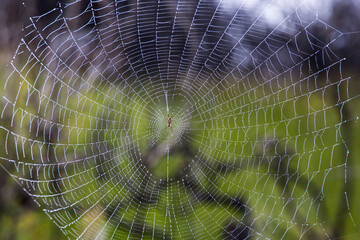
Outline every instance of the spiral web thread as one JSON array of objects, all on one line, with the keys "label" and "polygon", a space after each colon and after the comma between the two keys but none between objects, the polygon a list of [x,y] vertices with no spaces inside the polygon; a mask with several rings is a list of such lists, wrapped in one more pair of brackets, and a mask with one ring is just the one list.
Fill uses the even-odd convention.
[{"label": "spiral web thread", "polygon": [[[344,114],[343,107],[357,97],[348,93],[350,78],[343,76],[342,69],[345,60],[338,57],[333,50],[345,34],[324,23],[304,1],[285,12],[271,24],[268,17],[277,2],[267,0],[255,7],[244,1],[231,9],[225,1],[104,1],[64,1],[42,15],[30,17],[10,67],[12,71],[3,85],[0,108],[1,162],[58,227],[71,239],[264,239],[315,239],[333,238],[337,220],[351,217],[346,191],[342,190],[347,178],[346,171],[349,152],[341,128],[348,120]],[[331,207],[344,202],[347,210],[340,215]],[[328,33],[326,41],[315,36],[322,31]],[[165,128],[169,117],[173,117],[171,127]]]}]

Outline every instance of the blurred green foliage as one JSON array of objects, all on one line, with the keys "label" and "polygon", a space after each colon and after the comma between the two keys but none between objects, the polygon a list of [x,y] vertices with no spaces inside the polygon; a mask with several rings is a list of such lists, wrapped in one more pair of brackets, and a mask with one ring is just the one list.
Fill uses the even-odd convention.
[{"label": "blurred green foliage", "polygon": [[[275,94],[264,92],[265,87],[238,97],[239,92],[227,91],[220,94],[216,101],[204,103],[197,111],[190,125],[191,135],[190,149],[200,149],[202,160],[191,162],[189,174],[193,176],[196,187],[187,189],[182,181],[176,178],[177,170],[186,168],[183,164],[188,157],[184,151],[165,152],[149,168],[161,185],[148,186],[142,181],[144,177],[131,159],[131,151],[123,155],[124,149],[117,149],[112,155],[114,163],[104,172],[95,160],[82,171],[90,170],[84,189],[82,176],[76,174],[80,169],[66,169],[71,180],[63,183],[61,192],[76,202],[87,198],[78,211],[84,211],[84,216],[71,227],[83,231],[90,223],[92,229],[84,237],[93,238],[108,224],[107,232],[117,229],[114,236],[119,239],[127,238],[129,232],[126,227],[133,224],[143,229],[143,233],[130,231],[132,238],[137,240],[142,235],[146,239],[167,237],[171,236],[177,239],[224,237],[224,228],[231,227],[234,218],[245,222],[257,219],[254,229],[260,229],[264,235],[280,239],[285,232],[288,239],[297,239],[303,230],[295,223],[304,222],[313,225],[303,237],[307,239],[323,239],[323,231],[340,236],[344,239],[355,239],[359,235],[352,224],[359,224],[359,211],[357,205],[360,194],[356,187],[360,184],[356,171],[360,166],[358,162],[360,151],[357,146],[360,142],[360,130],[358,122],[345,122],[339,108],[334,104],[334,96],[324,97],[325,91],[312,90],[311,94],[297,95],[282,90]],[[144,103],[135,97],[118,109],[104,93],[111,93],[112,87],[103,86],[100,92],[90,94],[81,99],[75,94],[65,100],[63,105],[78,112],[79,116],[68,116],[68,123],[72,126],[60,135],[59,141],[75,144],[83,143],[86,147],[75,153],[85,156],[91,149],[89,144],[94,138],[93,128],[102,129],[99,140],[121,147],[123,143],[115,131],[116,126],[84,116],[93,116],[129,124],[133,128],[129,136],[144,153],[151,154],[153,141],[167,141],[170,131],[158,139],[149,139],[149,131],[162,132],[167,120],[154,126],[148,124],[152,122],[142,111]],[[11,177],[4,173],[1,177],[1,194],[0,239],[56,239],[66,239],[59,230],[19,187]],[[120,228],[107,222],[108,214],[100,208],[93,208],[93,203],[100,201],[107,203],[121,203],[122,207],[114,211],[119,217]],[[344,158],[347,154],[342,139],[345,139],[350,150],[347,168],[348,178],[351,220],[344,204],[344,192],[347,188],[344,184]],[[156,203],[137,203],[131,187],[142,189],[144,196],[157,189]],[[21,84],[17,104],[29,112],[36,112],[37,105],[26,104],[26,84]],[[251,208],[251,218],[225,202],[240,198],[245,199],[247,208]],[[359,114],[359,104],[355,101],[345,105],[353,118]],[[14,124],[20,129],[28,129],[24,116],[19,114]],[[221,163],[235,166],[242,170],[228,171],[217,171]],[[202,193],[219,196],[221,200],[201,201]],[[180,101],[172,104],[179,115],[185,108]],[[70,190],[81,186],[82,191],[78,191],[75,200]],[[164,179],[170,175],[174,182],[168,185]],[[110,108],[117,108],[123,116],[117,116]],[[174,117],[174,129],[181,127]],[[116,175],[121,176],[121,180],[108,178]],[[53,194],[51,188],[47,193],[42,190],[41,194]],[[339,138],[340,122],[343,136]],[[176,228],[170,228],[170,224],[176,222]],[[344,225],[338,230],[339,221]],[[1,143],[6,135],[1,135]],[[338,215],[342,207],[344,212]],[[277,221],[268,222],[269,218]],[[81,131],[75,129],[91,129]]]}]

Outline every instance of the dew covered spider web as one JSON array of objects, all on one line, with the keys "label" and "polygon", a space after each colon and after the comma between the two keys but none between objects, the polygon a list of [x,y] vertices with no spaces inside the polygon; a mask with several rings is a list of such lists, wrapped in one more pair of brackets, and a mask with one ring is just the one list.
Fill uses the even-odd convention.
[{"label": "dew covered spider web", "polygon": [[[284,9],[275,1],[263,1],[256,4],[246,1],[235,4],[228,1],[157,0],[158,1],[61,1],[55,7],[28,19],[23,29],[23,36],[9,67],[12,71],[2,85],[0,134],[4,140],[0,147],[1,163],[69,239],[322,239],[335,238],[337,224],[351,217],[346,189],[348,150],[342,127],[351,120],[345,113],[346,105],[358,97],[349,92],[350,78],[344,75],[342,69],[346,59],[338,56],[335,51],[346,35],[319,18],[316,10],[305,1],[291,5]],[[171,128],[166,128],[169,116],[173,118]],[[326,33],[327,38],[321,39],[318,33]],[[343,211],[337,211],[337,205],[344,205]],[[29,8],[25,0],[23,8]]]}]

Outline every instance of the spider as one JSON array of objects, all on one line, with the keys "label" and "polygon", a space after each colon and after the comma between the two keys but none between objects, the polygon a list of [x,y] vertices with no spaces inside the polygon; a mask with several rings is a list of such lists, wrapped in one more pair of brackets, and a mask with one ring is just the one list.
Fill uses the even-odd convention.
[{"label": "spider", "polygon": [[168,116],[167,125],[164,129],[165,132],[167,128],[170,128],[172,133],[173,133],[172,125],[173,119],[173,115],[171,115],[171,118],[168,112]]}]

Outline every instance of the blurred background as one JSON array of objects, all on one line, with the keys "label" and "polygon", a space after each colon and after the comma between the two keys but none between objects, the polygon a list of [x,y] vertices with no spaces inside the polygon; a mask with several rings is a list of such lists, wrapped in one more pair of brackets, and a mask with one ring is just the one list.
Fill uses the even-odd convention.
[{"label": "blurred background", "polygon": [[[326,230],[330,235],[330,239],[360,239],[360,208],[358,204],[360,200],[360,150],[358,146],[360,145],[360,123],[356,120],[360,113],[360,105],[357,99],[360,94],[359,72],[360,66],[360,14],[360,2],[355,0],[334,0],[332,1],[321,1],[314,3],[308,2],[308,6],[323,10],[321,11],[312,10],[312,13],[317,14],[320,21],[316,24],[311,24],[311,30],[312,36],[301,34],[297,37],[297,43],[308,42],[310,37],[315,39],[319,42],[320,50],[322,42],[328,43],[330,38],[332,52],[328,55],[334,54],[340,58],[338,59],[347,58],[341,65],[341,73],[328,71],[327,80],[332,81],[343,80],[347,85],[347,98],[341,100],[340,95],[333,95],[334,100],[343,103],[349,101],[349,104],[343,104],[341,109],[335,108],[335,112],[329,112],[325,118],[325,126],[336,126],[337,122],[332,125],[333,118],[340,122],[342,133],[341,140],[345,141],[349,152],[345,151],[347,159],[347,182],[343,184],[342,180],[332,179],[329,183],[333,183],[334,190],[330,193],[330,198],[337,196],[343,196],[346,191],[348,198],[348,202],[344,202],[336,200],[327,204],[332,204],[330,211],[336,212],[331,220],[330,227],[325,226]],[[0,172],[0,239],[68,239],[53,222],[49,217],[22,188],[28,188],[23,184],[21,188],[17,182],[10,174],[19,175],[13,164],[9,159],[16,159],[17,151],[15,147],[6,150],[1,147],[0,160],[1,167]],[[35,34],[25,27],[38,19],[34,17],[31,21],[29,16],[42,16],[42,20],[51,22],[56,21],[54,16],[43,16],[59,5],[57,0],[28,0],[23,2],[15,0],[1,0],[0,15],[0,61],[1,67],[0,78],[1,84],[0,95],[4,96],[11,93],[3,91],[6,80],[8,83],[7,89],[11,89],[11,85],[15,80],[11,77],[13,73],[13,66],[10,64],[16,51],[16,66],[21,66],[21,61],[28,61],[25,65],[30,68],[31,67],[26,54],[23,59],[21,54],[22,48],[18,48],[21,39],[25,34],[30,40],[30,35]],[[242,13],[244,24],[244,31],[249,28],[257,30],[259,35],[255,37],[247,39],[250,46],[258,46],[267,35],[272,34],[273,29],[281,19],[292,14],[293,8],[299,5],[299,1],[273,1],[266,9],[270,9],[264,19],[263,25],[255,26],[250,26],[254,21],[254,16],[257,16],[256,11],[270,3],[268,1],[256,0],[249,3],[248,9]],[[111,69],[107,68],[101,58],[96,58],[103,53],[95,47],[100,44],[97,42],[92,42],[91,37],[86,35],[87,31],[83,29],[83,31],[74,31],[75,38],[78,39],[79,46],[96,65],[107,76],[112,80],[112,73]],[[199,5],[189,0],[182,1],[184,7],[181,22],[176,40],[180,40],[179,49],[172,49],[174,57],[171,61],[180,61],[180,56],[183,50],[187,34],[191,26],[191,19]],[[228,0],[223,3],[228,14],[221,15],[221,18],[215,20],[218,27],[209,30],[215,32],[208,38],[204,41],[209,43],[207,47],[212,48],[216,47],[213,43],[219,40],[224,29],[233,16],[235,9],[241,5],[240,1],[232,0]],[[70,28],[78,29],[77,27],[85,25],[86,21],[91,18],[87,6],[92,5],[86,0],[76,4],[76,7],[70,7],[66,8],[65,14],[70,18],[77,16],[71,23]],[[124,52],[119,45],[110,43],[118,40],[110,37],[104,42],[109,41],[105,48],[110,57],[117,60],[114,66],[125,74],[121,75],[131,82],[131,74],[127,72],[128,66],[123,59],[116,58]],[[63,49],[68,48],[76,48],[72,45],[62,45],[65,40],[61,38],[57,38],[53,41],[49,41],[49,45],[58,50],[64,53],[63,57],[73,69],[77,69],[77,72],[86,72],[86,65],[70,59],[71,53]],[[210,10],[202,16],[203,21],[195,31],[192,44],[197,45],[205,39],[202,39],[204,32],[209,31],[207,19],[211,19],[212,15],[216,8],[218,1],[214,0],[207,3],[206,7]],[[102,1],[97,1],[92,3],[97,10],[95,13],[102,17],[98,26],[100,34],[108,36],[106,32],[101,33],[101,28],[105,26],[107,20],[113,20],[110,9],[109,11],[104,7],[112,2],[106,0]],[[175,158],[184,159],[193,157],[193,153],[198,147],[195,142],[206,143],[205,137],[195,136],[193,143],[185,144],[185,150],[175,149]],[[15,132],[19,132],[12,123],[12,116],[16,114],[5,110],[6,104],[2,98],[2,104],[0,109],[2,113],[1,120],[1,125],[2,129],[10,129]],[[230,235],[219,235],[218,239],[247,239],[247,232],[250,231],[232,224],[227,225],[226,233],[239,231],[244,234]],[[134,44],[131,38],[124,46],[125,50],[131,48],[131,44],[136,45],[135,48],[152,40],[156,37],[144,30],[140,38],[139,43]],[[177,1],[162,1],[161,6],[167,11],[163,11],[172,19],[175,14],[176,5]],[[222,201],[230,206],[231,199],[224,195],[204,203],[204,206],[210,202],[210,205],[218,201]],[[315,72],[319,71],[319,69],[326,68],[332,63],[330,58],[325,61],[318,66],[318,62],[314,63]],[[127,1],[120,1],[122,5],[120,8],[129,10],[137,2],[129,0]],[[165,167],[160,165],[151,169],[161,180]],[[55,29],[60,28],[57,24],[43,29],[46,36],[51,36],[51,32]],[[135,55],[131,60],[134,63],[139,62],[142,57],[141,53],[134,49]],[[2,145],[9,141],[5,131],[2,131],[0,137],[0,144]],[[302,52],[313,52],[317,50],[312,48],[316,45],[303,45]],[[278,143],[271,142],[265,144],[263,152],[277,148],[272,146]],[[202,150],[206,156],[221,158],[221,157],[210,150]],[[224,44],[223,53],[228,51],[235,45],[231,40],[228,45]],[[305,235],[304,239],[311,239],[318,236],[318,230],[316,230],[309,235]],[[331,43],[331,39],[335,39],[338,32],[347,33],[334,43]],[[158,1],[140,1],[145,6],[156,5]],[[138,114],[138,109],[136,105],[132,107],[133,112],[123,111],[127,114]],[[284,45],[292,36],[289,32],[289,36],[281,36]],[[322,137],[326,147],[326,140],[331,147],[332,146],[331,139],[327,139],[326,134]],[[242,220],[251,226],[251,218],[241,216]],[[338,154],[334,149],[331,156],[345,158],[343,154]],[[232,100],[237,93],[229,93],[228,98],[222,101]],[[144,69],[140,67],[133,70],[137,72],[142,76]],[[56,142],[56,137],[48,133],[50,142]],[[335,168],[342,167],[343,159],[339,159]],[[235,62],[240,61],[242,52],[238,51],[239,59],[231,58]],[[218,56],[221,60],[227,56],[219,51]],[[197,59],[202,67],[207,58],[201,59]],[[197,197],[203,197],[204,192],[199,192],[193,194]],[[139,138],[140,132],[132,136],[135,142]],[[297,239],[296,233],[284,239]],[[152,75],[152,66],[150,63],[147,74]],[[150,150],[146,149],[148,160],[152,157]],[[249,63],[249,69],[254,68],[257,63]],[[102,86],[103,92],[112,91],[105,86]],[[216,165],[216,168],[220,175],[222,166]],[[29,97],[24,89],[24,93],[19,91],[18,94],[24,94],[24,97]],[[64,6],[73,1],[61,1]],[[161,233],[156,233],[155,238],[162,238]],[[189,196],[184,193],[181,197],[179,192],[179,198],[185,198]],[[249,239],[254,239],[260,236],[249,235]],[[185,69],[191,68],[190,63],[183,66]],[[327,223],[325,219],[314,221],[316,222]],[[203,68],[193,67],[197,73]],[[131,27],[131,21],[122,27]],[[162,201],[160,193],[156,201]],[[199,236],[206,234],[198,230]],[[140,236],[135,234],[132,239],[136,239]],[[305,23],[307,16],[301,16]],[[150,141],[142,143],[145,145],[150,145]],[[219,152],[226,152],[220,146]],[[162,122],[157,128],[163,129]],[[259,192],[255,185],[252,190]],[[210,70],[212,62],[207,62]],[[247,201],[248,208],[253,203]],[[179,103],[177,109],[183,110]],[[335,138],[336,134],[330,135],[330,138]],[[74,237],[71,232],[69,234],[70,239]],[[298,27],[304,27],[305,24],[301,23]],[[176,176],[174,178],[178,180],[183,178]],[[311,219],[304,222],[311,224]],[[176,121],[173,128],[176,132]],[[142,234],[148,234],[151,239],[151,234],[142,232]],[[196,48],[188,50],[196,52]],[[53,71],[61,73],[62,72],[57,69]],[[189,181],[189,185],[197,183]],[[279,235],[275,235],[274,239],[278,239]],[[232,209],[236,208],[238,204],[235,204]],[[344,80],[351,77],[351,81]],[[309,159],[306,163],[313,163]],[[215,150],[220,144],[214,146]],[[175,164],[174,168],[181,166]],[[323,161],[328,161],[324,156]],[[336,185],[341,181],[341,186]],[[116,80],[113,80],[114,84],[117,84]],[[103,140],[108,136],[102,136]],[[140,150],[146,147],[140,146]],[[198,215],[202,214],[199,209]],[[181,190],[170,190],[176,192]],[[91,239],[92,234],[87,237]],[[169,45],[163,48],[168,49]],[[211,141],[208,146],[211,148]],[[229,181],[237,182],[234,179]],[[41,20],[38,25],[42,25]],[[313,88],[311,91],[317,92]],[[207,111],[206,107],[202,111]],[[339,115],[335,117],[331,114]],[[139,123],[140,128],[143,123]],[[222,136],[226,139],[226,134]],[[297,169],[301,172],[301,167]],[[287,174],[291,171],[287,169]],[[235,178],[240,178],[237,174]],[[222,183],[223,187],[227,183]],[[191,189],[196,189],[199,187],[194,187]],[[244,201],[239,199],[239,203]],[[345,214],[335,214],[341,212]],[[44,56],[43,60],[48,59]],[[158,77],[154,74],[153,78]],[[315,16],[309,16],[310,19]],[[259,60],[262,57],[257,56]],[[13,87],[17,89],[16,84]],[[265,126],[268,123],[264,121]],[[171,188],[166,185],[165,188]],[[331,29],[330,26],[337,30]],[[159,187],[161,190],[164,186]],[[243,49],[245,53],[247,49]],[[126,78],[129,74],[130,78]],[[336,106],[335,102],[332,106]],[[291,121],[287,122],[291,125]],[[202,123],[199,125],[201,129]],[[289,149],[285,147],[285,151]],[[333,162],[337,162],[336,158]],[[321,187],[321,183],[317,187]],[[135,198],[139,196],[131,196]],[[325,90],[320,93],[325,93]],[[124,175],[127,174],[125,170]],[[49,60],[48,64],[51,65]]]}]

